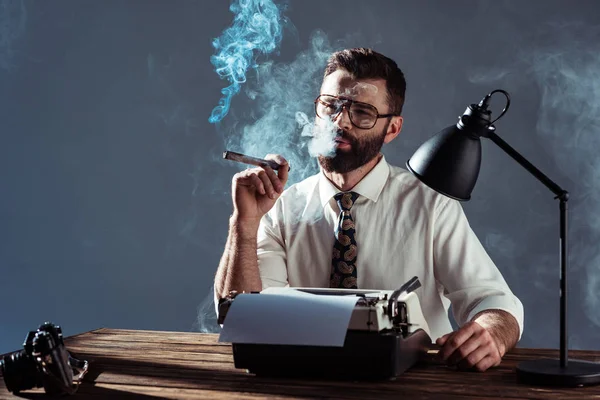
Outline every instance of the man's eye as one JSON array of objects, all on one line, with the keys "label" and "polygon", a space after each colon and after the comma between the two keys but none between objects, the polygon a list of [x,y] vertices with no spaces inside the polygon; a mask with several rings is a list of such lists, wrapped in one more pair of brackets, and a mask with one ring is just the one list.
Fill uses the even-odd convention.
[{"label": "man's eye", "polygon": [[335,104],[329,103],[322,103],[322,107],[323,107],[325,112],[330,113],[332,113],[336,111],[337,110],[337,106]]},{"label": "man's eye", "polygon": [[368,110],[360,109],[357,109],[353,110],[353,113],[358,116],[362,117],[366,117],[371,115],[371,114]]}]

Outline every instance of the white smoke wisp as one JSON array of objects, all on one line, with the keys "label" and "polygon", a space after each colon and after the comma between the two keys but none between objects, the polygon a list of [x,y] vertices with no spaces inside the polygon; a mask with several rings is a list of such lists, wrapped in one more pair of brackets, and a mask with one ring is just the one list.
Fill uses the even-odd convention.
[{"label": "white smoke wisp", "polygon": [[378,93],[378,89],[375,85],[363,82],[358,82],[354,87],[348,88],[344,91],[344,97],[355,98],[362,95],[367,96],[374,96]]},{"label": "white smoke wisp", "polygon": [[314,121],[310,121],[308,116],[302,112],[298,112],[296,115],[297,122],[302,131],[300,136],[309,138],[308,143],[308,152],[311,157],[316,157],[321,156],[330,157],[334,155],[335,147],[335,139],[337,135],[337,129],[334,124],[330,119],[323,120],[320,126],[317,126]]},{"label": "white smoke wisp", "polygon": [[600,147],[600,30],[579,24],[571,26],[560,25],[561,36],[557,41],[557,47],[544,52],[540,51],[534,53],[533,72],[542,92],[539,117],[537,126],[538,132],[550,141],[558,166],[564,174],[576,182],[571,191],[571,237],[577,237],[571,253],[571,271],[584,270],[588,280],[582,289],[586,289],[585,302],[586,314],[593,323],[600,327],[600,301],[598,289],[600,280],[600,258],[597,246],[600,235],[600,159],[597,154]]},{"label": "white smoke wisp", "polygon": [[517,245],[514,240],[510,237],[499,232],[495,231],[489,233],[485,236],[484,241],[486,248],[493,248],[497,249],[499,254],[513,254],[517,253],[519,249]]},{"label": "white smoke wisp", "polygon": [[211,286],[207,295],[198,307],[197,317],[197,321],[194,325],[194,330],[204,333],[216,333],[220,331],[219,326],[217,322],[217,317],[215,308],[214,297],[214,288]]},{"label": "white smoke wisp", "polygon": [[[600,158],[598,154],[600,147],[600,28],[579,22],[563,22],[548,25],[544,30],[536,32],[536,41],[532,47],[521,49],[517,59],[513,59],[504,67],[494,67],[472,73],[468,80],[474,83],[499,83],[519,88],[533,81],[540,90],[539,106],[536,130],[563,176],[550,177],[570,192],[569,232],[570,236],[570,274],[580,272],[582,296],[587,317],[596,325],[600,326],[600,254],[597,244],[600,240]],[[538,256],[536,262],[537,274],[544,279],[544,286],[556,274],[557,262],[555,254]]]},{"label": "white smoke wisp", "polygon": [[477,84],[487,84],[490,82],[495,82],[507,79],[507,77],[511,72],[506,69],[496,67],[492,67],[485,70],[481,70],[473,72],[469,77],[469,82]]},{"label": "white smoke wisp", "polygon": [[316,145],[310,145],[317,136],[314,130],[314,101],[318,93],[318,88],[327,59],[334,50],[323,31],[316,31],[312,36],[309,49],[299,53],[291,63],[265,63],[258,69],[257,82],[248,91],[256,106],[255,114],[259,116],[252,124],[244,126],[237,134],[230,135],[227,145],[228,149],[259,157],[272,153],[280,154],[287,159],[291,167],[288,184],[293,184],[317,172],[317,163],[310,155],[327,154],[327,142],[333,148],[331,132]]},{"label": "white smoke wisp", "polygon": [[277,50],[282,39],[282,25],[290,22],[280,14],[286,7],[274,5],[272,0],[235,0],[230,4],[230,9],[235,15],[233,23],[221,35],[212,42],[216,52],[211,58],[211,63],[215,66],[217,74],[223,79],[229,80],[230,85],[222,89],[222,96],[218,105],[213,110],[209,119],[210,123],[216,123],[221,121],[229,111],[231,100],[240,90],[242,85],[246,80],[246,75],[249,70],[259,67],[256,61],[256,54],[269,54]]}]

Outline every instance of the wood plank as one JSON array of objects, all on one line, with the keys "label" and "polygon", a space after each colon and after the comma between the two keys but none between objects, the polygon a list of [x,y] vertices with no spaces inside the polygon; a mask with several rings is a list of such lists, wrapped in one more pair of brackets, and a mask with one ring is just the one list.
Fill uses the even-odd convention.
[{"label": "wood plank", "polygon": [[73,340],[74,341],[87,340],[100,337],[104,340],[135,342],[147,342],[187,344],[207,344],[226,347],[231,345],[228,343],[222,343],[218,342],[219,334],[206,334],[194,332],[156,332],[156,334],[152,331],[143,331],[121,330],[103,328],[103,329],[89,332],[73,337],[66,338],[65,342]]},{"label": "wood plank", "polygon": [[153,348],[149,346],[138,351],[134,349],[111,347],[101,347],[97,346],[93,347],[82,345],[75,346],[71,345],[66,348],[71,353],[80,355],[87,354],[88,356],[93,355],[104,357],[116,357],[120,359],[124,359],[135,358],[141,360],[154,359],[159,360],[166,359],[190,361],[213,361],[233,363],[233,355],[227,354],[204,352],[195,352],[175,351]]},{"label": "wood plank", "polygon": [[361,381],[357,382],[343,381],[298,380],[282,379],[267,379],[239,373],[228,373],[214,374],[209,377],[191,370],[146,370],[142,373],[119,366],[118,370],[102,373],[96,379],[96,383],[148,385],[166,387],[176,387],[190,389],[231,390],[235,391],[239,389],[266,394],[283,394],[282,389],[293,389],[295,393],[310,396],[320,394],[335,395],[350,389],[353,394],[346,394],[348,398],[392,397],[401,394],[411,395],[424,394],[446,394],[468,396],[481,396],[481,384],[486,381],[485,396],[491,398],[507,397],[512,398],[526,397],[531,398],[547,398],[551,395],[566,398],[574,394],[580,395],[585,393],[585,389],[528,388],[517,383],[513,374],[506,374],[494,377],[488,374],[455,371],[451,374],[440,371],[411,371],[394,381]]},{"label": "wood plank", "polygon": [[[290,391],[282,395],[270,395],[266,397],[262,394],[239,391],[232,395],[230,392],[225,392],[214,390],[163,389],[165,388],[142,387],[133,385],[119,385],[101,384],[91,389],[80,390],[87,397],[111,398],[115,397],[122,398],[149,399],[163,398],[166,399],[213,399],[217,400],[232,399],[253,399],[295,400],[324,398],[324,394],[318,394],[306,396]],[[433,396],[426,394],[414,395],[410,399],[423,400],[439,399],[439,396]],[[328,399],[347,399],[355,397],[347,397],[345,393],[341,393],[335,396],[327,396]],[[444,399],[451,400],[461,399],[465,397],[445,396]],[[100,391],[99,395],[95,392]]]},{"label": "wood plank", "polygon": [[[208,345],[216,347],[226,347],[230,346],[230,343],[220,343],[213,339],[204,337],[200,334],[194,336],[182,335],[179,336],[175,335],[164,335],[160,336],[142,335],[137,336],[113,334],[106,335],[90,334],[89,336],[76,338],[73,340],[76,342],[83,341],[88,342],[97,340],[118,342],[137,343],[163,343],[183,345]],[[72,338],[66,338],[65,342],[70,341]]]},{"label": "wood plank", "polygon": [[83,348],[101,351],[105,349],[120,349],[128,353],[137,353],[145,351],[160,350],[168,351],[172,353],[188,353],[209,354],[232,355],[232,350],[231,346],[215,346],[203,344],[175,344],[148,342],[135,342],[107,341],[100,339],[94,339],[86,342],[66,341],[65,345],[67,349],[79,349]]},{"label": "wood plank", "polygon": [[[130,399],[179,399],[183,400],[192,399],[212,399],[219,400],[232,398],[230,393],[210,390],[193,390],[177,388],[164,388],[148,386],[122,385],[101,384],[91,387],[82,387],[79,394],[88,398],[93,398],[104,399],[109,398]],[[235,399],[249,400],[264,399],[263,395],[253,393],[241,392],[235,392]],[[268,398],[277,400],[284,399],[308,399],[307,397],[293,396],[274,396]]]},{"label": "wood plank", "polygon": [[90,368],[100,365],[107,366],[113,366],[126,364],[135,366],[138,369],[147,367],[164,368],[183,368],[192,365],[198,370],[219,371],[231,371],[235,370],[233,362],[223,362],[221,361],[215,362],[200,360],[189,361],[177,359],[165,359],[149,357],[141,357],[131,358],[124,356],[115,356],[105,357],[92,354],[88,355],[78,353],[76,358],[86,360],[90,363]]}]

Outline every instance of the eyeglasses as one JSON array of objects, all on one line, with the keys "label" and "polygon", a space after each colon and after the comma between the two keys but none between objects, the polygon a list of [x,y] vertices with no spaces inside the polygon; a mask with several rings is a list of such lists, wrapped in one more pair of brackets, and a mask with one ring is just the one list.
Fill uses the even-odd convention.
[{"label": "eyeglasses", "polygon": [[335,120],[345,107],[348,113],[351,123],[356,127],[362,129],[370,129],[374,127],[379,118],[385,118],[398,115],[393,113],[387,114],[379,114],[377,108],[370,104],[332,95],[322,94],[315,99],[315,112],[318,117],[322,119],[326,119]]}]

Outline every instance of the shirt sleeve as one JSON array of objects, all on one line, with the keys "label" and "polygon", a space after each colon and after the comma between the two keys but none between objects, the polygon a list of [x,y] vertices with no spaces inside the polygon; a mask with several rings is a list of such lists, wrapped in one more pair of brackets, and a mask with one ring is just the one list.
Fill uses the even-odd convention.
[{"label": "shirt sleeve", "polygon": [[288,279],[286,263],[286,256],[285,243],[282,232],[281,226],[276,216],[276,210],[272,210],[262,218],[259,228],[257,239],[257,255],[260,274],[263,290],[269,287],[280,287],[288,285]]},{"label": "shirt sleeve", "polygon": [[455,200],[445,198],[437,205],[437,211],[433,223],[433,249],[434,265],[436,278],[443,287],[445,296],[451,301],[454,317],[460,326],[469,321],[478,313],[484,310],[491,309],[503,310],[514,316],[519,325],[519,340],[522,334],[524,325],[524,315],[522,303],[512,292],[500,272],[487,253],[471,228],[460,204]]}]

